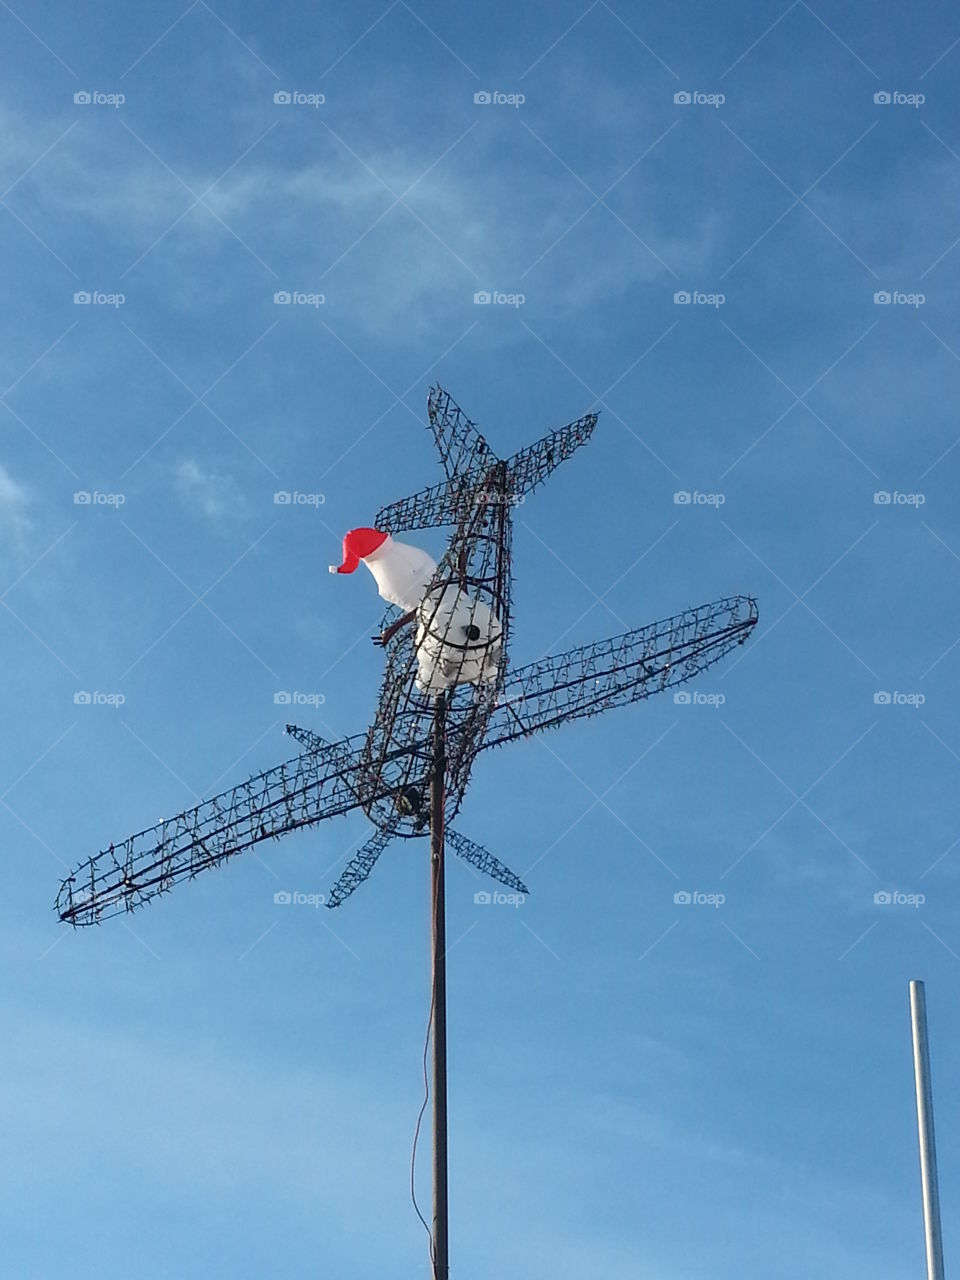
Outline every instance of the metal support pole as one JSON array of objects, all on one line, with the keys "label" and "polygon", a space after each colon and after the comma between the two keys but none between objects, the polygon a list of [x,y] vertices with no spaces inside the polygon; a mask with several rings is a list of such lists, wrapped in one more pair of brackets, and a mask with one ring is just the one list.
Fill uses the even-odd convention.
[{"label": "metal support pole", "polygon": [[909,985],[922,1189],[927,1269],[927,1280],[944,1280],[944,1275],[932,1095],[924,986],[922,981],[912,980]]},{"label": "metal support pole", "polygon": [[446,1001],[444,835],[446,694],[437,696],[434,720],[434,747],[430,791],[431,900],[433,992],[432,1083],[434,1144],[433,1162],[434,1184],[433,1218],[434,1280],[448,1280],[447,1121]]}]

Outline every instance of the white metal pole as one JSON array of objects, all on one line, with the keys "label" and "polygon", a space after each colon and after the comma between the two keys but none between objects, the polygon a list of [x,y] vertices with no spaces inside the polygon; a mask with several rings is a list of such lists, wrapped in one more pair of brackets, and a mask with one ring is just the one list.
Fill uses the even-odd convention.
[{"label": "white metal pole", "polygon": [[912,980],[909,985],[918,1126],[927,1269],[927,1280],[944,1280],[944,1274],[932,1095],[924,986],[922,981]]}]

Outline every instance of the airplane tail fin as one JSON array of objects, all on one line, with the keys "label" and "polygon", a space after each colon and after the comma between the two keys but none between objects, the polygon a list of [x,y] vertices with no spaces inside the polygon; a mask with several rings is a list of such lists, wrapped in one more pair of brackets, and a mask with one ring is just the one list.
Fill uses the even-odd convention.
[{"label": "airplane tail fin", "polygon": [[476,500],[477,492],[494,483],[506,500],[516,502],[542,484],[557,466],[589,440],[598,420],[597,413],[590,413],[564,427],[549,433],[501,463],[474,426],[438,387],[430,394],[429,409],[434,434],[448,480],[381,508],[374,522],[377,530],[392,532],[457,525]]}]

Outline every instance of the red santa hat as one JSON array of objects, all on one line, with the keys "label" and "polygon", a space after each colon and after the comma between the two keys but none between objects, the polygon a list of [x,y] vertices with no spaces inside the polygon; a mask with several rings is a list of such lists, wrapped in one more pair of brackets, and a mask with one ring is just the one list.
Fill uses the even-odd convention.
[{"label": "red santa hat", "polygon": [[329,572],[347,574],[354,572],[360,561],[364,559],[383,545],[391,535],[368,527],[362,527],[348,531],[343,540],[343,559],[341,566],[329,565]]}]

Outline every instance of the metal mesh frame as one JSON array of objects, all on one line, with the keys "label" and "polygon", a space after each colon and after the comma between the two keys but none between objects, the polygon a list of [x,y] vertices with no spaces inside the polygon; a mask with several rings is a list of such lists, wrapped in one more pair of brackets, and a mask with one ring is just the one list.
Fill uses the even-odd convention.
[{"label": "metal mesh frame", "polygon": [[[453,523],[455,532],[426,594],[429,599],[450,585],[488,606],[502,626],[501,659],[494,678],[487,683],[457,685],[448,690],[445,723],[447,813],[452,817],[460,807],[477,752],[575,719],[590,716],[684,683],[744,642],[758,620],[755,600],[735,595],[620,635],[509,671],[507,657],[511,624],[511,517],[517,499],[537,486],[593,432],[597,416],[591,413],[502,462],[497,459],[474,425],[439,387],[432,390],[427,404],[430,422],[448,481],[383,510],[378,528],[399,529]],[[375,720],[367,733],[329,744],[310,730],[288,725],[288,732],[306,748],[303,753],[87,859],[62,883],[55,907],[61,919],[75,925],[90,924],[145,904],[174,885],[257,844],[361,807],[378,829],[348,865],[330,898],[335,906],[367,877],[392,836],[424,836],[427,831],[433,698],[416,686],[418,660],[415,627],[401,627],[386,644],[387,662]],[[482,871],[523,892],[521,881],[492,855],[453,831],[448,833],[453,850]],[[383,623],[396,621],[399,610],[390,608]]]}]

